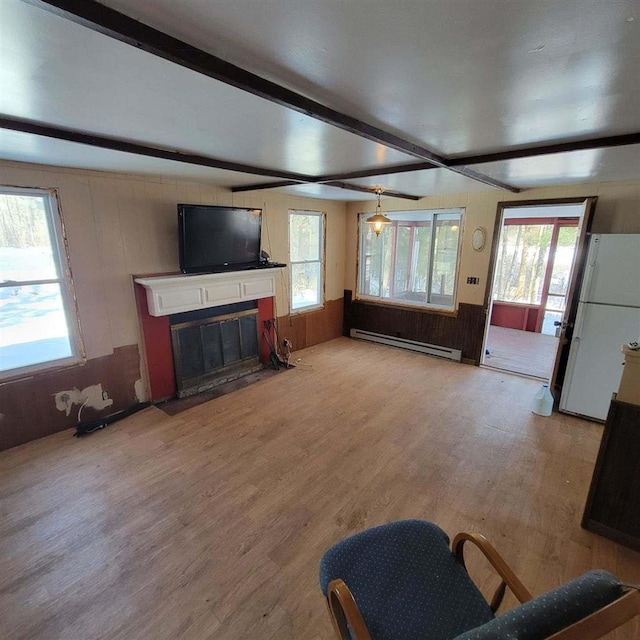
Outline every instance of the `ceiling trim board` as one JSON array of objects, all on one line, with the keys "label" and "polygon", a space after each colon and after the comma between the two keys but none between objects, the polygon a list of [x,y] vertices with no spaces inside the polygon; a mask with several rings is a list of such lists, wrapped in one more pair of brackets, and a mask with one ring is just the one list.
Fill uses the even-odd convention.
[{"label": "ceiling trim board", "polygon": [[0,129],[12,130],[81,144],[139,155],[169,160],[236,172],[261,176],[286,179],[294,184],[310,182],[314,181],[313,177],[300,174],[257,167],[190,153],[185,153],[100,135],[72,130],[21,119],[4,116],[0,115]]},{"label": "ceiling trim board", "polygon": [[144,51],[222,82],[356,135],[451,170],[493,187],[517,193],[519,189],[462,166],[450,167],[448,159],[405,139],[324,105],[217,57],[93,0],[21,0],[26,3],[37,7]]}]

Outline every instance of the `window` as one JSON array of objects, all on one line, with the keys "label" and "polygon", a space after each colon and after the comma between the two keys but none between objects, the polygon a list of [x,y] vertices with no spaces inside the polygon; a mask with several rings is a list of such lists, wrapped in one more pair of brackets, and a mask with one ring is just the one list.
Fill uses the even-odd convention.
[{"label": "window", "polygon": [[386,300],[409,305],[454,308],[462,210],[449,210],[392,212],[384,214],[393,221],[384,227],[378,238],[370,225],[364,221],[371,214],[361,214],[359,227],[360,243],[358,285],[358,298]]},{"label": "window", "polygon": [[324,243],[324,214],[320,212],[302,211],[289,211],[289,239],[291,294],[291,311],[298,311],[318,308],[323,305],[323,297],[324,261],[323,257]]},{"label": "window", "polygon": [[546,269],[553,228],[553,224],[508,224],[503,227],[495,278],[493,298],[498,301],[522,303],[533,305],[539,305],[541,301],[543,282]]},{"label": "window", "polygon": [[504,223],[499,247],[493,294],[493,300],[531,305],[540,305],[542,301],[549,260],[553,260],[548,296],[566,296],[570,278],[578,232],[578,219],[566,218],[556,222],[552,220],[547,224],[539,223],[515,223],[510,220]]},{"label": "window", "polygon": [[38,189],[0,188],[0,377],[7,378],[49,367],[72,363],[79,360],[79,335],[69,270],[56,198],[53,191]]}]

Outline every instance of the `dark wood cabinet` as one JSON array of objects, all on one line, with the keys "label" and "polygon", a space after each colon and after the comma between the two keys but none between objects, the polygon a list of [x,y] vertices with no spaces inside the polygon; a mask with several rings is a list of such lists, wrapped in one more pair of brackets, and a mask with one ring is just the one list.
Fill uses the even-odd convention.
[{"label": "dark wood cabinet", "polygon": [[640,405],[616,401],[615,396],[610,406],[581,525],[586,529],[614,540],[624,545],[640,551]]}]

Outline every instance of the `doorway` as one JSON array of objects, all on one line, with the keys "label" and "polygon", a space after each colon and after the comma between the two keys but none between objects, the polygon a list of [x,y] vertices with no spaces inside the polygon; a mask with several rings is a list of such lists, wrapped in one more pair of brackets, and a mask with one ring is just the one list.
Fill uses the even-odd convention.
[{"label": "doorway", "polygon": [[482,359],[481,364],[487,367],[547,381],[551,380],[563,340],[567,312],[570,307],[577,259],[583,235],[582,230],[586,201],[565,204],[545,203],[504,203],[499,210],[499,232],[493,270]]}]

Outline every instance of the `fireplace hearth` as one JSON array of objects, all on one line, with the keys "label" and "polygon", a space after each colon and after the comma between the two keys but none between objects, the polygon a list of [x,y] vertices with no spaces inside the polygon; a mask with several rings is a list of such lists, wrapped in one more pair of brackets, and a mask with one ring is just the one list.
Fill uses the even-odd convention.
[{"label": "fireplace hearth", "polygon": [[183,398],[212,388],[263,368],[259,359],[258,320],[258,311],[256,303],[241,303],[206,310],[212,315],[202,318],[203,311],[178,314],[170,318],[171,326],[171,338],[175,371],[177,396]]}]

